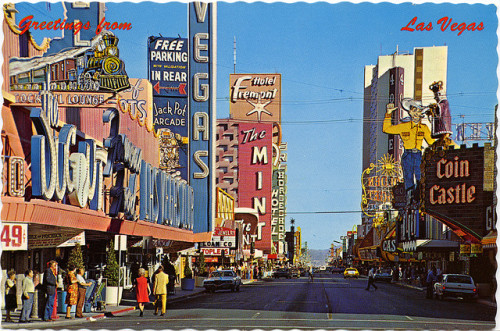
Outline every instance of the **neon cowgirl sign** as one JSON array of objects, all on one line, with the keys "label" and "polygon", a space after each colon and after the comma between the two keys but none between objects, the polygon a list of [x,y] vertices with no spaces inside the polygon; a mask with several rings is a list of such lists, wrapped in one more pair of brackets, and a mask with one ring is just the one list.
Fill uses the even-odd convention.
[{"label": "neon cowgirl sign", "polygon": [[82,208],[88,207],[94,210],[103,210],[103,177],[111,177],[113,185],[110,190],[111,202],[109,216],[116,217],[123,212],[128,219],[137,219],[136,205],[137,205],[136,187],[139,181],[140,196],[139,205],[139,218],[151,222],[192,229],[194,217],[193,211],[194,201],[193,189],[183,180],[175,179],[161,170],[142,160],[142,150],[134,145],[127,136],[119,133],[119,110],[111,108],[103,112],[103,123],[110,123],[110,136],[104,140],[104,149],[96,147],[96,142],[90,138],[78,143],[78,152],[70,154],[70,147],[76,145],[76,126],[67,123],[61,128],[58,136],[54,135],[58,120],[58,102],[49,91],[42,91],[42,109],[32,109],[30,116],[39,134],[31,138],[32,166],[32,195],[47,200],[55,199],[60,201],[67,195],[69,202]]}]

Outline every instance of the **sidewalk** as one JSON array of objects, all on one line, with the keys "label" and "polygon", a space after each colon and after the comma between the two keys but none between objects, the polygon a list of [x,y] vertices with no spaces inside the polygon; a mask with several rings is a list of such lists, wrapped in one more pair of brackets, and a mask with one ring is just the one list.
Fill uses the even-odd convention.
[{"label": "sidewalk", "polygon": [[[102,318],[110,317],[133,312],[136,308],[135,291],[125,290],[124,289],[121,302],[119,306],[106,306],[106,310],[103,312],[84,313],[85,318],[77,319],[65,319],[65,313],[58,313],[59,319],[51,322],[45,322],[40,319],[42,318],[32,319],[32,323],[18,323],[21,311],[21,309],[17,309],[10,317],[16,322],[10,323],[2,321],[2,329],[23,329],[27,328],[34,329],[59,329],[64,328],[65,325],[70,325],[85,322],[90,322]],[[168,295],[167,308],[169,303],[177,302],[189,298],[196,296],[201,295],[205,292],[205,288],[195,287],[193,291],[188,291],[182,290],[180,285],[176,285],[176,290],[174,295]],[[152,306],[151,304],[144,309],[152,310]],[[2,310],[2,317],[5,318],[5,310]],[[71,316],[75,316],[73,312]]]},{"label": "sidewalk", "polygon": [[[65,319],[65,313],[58,313],[59,319],[51,322],[45,322],[40,319],[42,318],[32,319],[32,323],[18,323],[21,311],[21,309],[17,309],[11,316],[15,322],[11,323],[2,322],[2,329],[23,329],[27,328],[34,329],[60,329],[67,325],[78,324],[78,323],[94,321],[101,318],[105,318],[124,314],[131,313],[136,309],[135,291],[125,290],[124,289],[121,302],[119,306],[106,306],[106,310],[103,312],[84,313],[85,318],[79,319]],[[181,301],[190,298],[205,294],[205,289],[201,287],[195,287],[193,291],[182,290],[179,284],[174,288],[176,289],[175,294],[168,296],[167,305],[168,310],[168,304]],[[250,284],[258,281],[259,280],[247,279],[242,279],[242,285]],[[152,306],[151,304],[144,309],[148,310],[152,310]],[[5,312],[3,309],[2,313],[3,319],[5,315]],[[71,316],[75,316],[73,312]]]}]

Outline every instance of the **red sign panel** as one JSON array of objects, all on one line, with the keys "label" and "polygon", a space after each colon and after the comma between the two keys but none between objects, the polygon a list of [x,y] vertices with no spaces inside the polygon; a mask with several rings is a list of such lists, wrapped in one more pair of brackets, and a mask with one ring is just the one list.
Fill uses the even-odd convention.
[{"label": "red sign panel", "polygon": [[263,250],[266,253],[271,251],[271,204],[272,182],[272,123],[239,123],[239,153],[238,157],[239,163],[239,207],[245,207],[257,210],[259,217],[259,222],[266,222],[263,227],[261,236],[256,238],[255,243],[255,248]]},{"label": "red sign panel", "polygon": [[235,236],[236,234],[236,230],[234,229],[227,228],[221,227],[216,227],[213,234],[215,236]]},{"label": "red sign panel", "polygon": [[220,256],[222,255],[222,251],[224,251],[226,256],[228,256],[230,251],[229,252],[229,248],[201,248],[201,252],[202,251],[204,255],[213,256]]},{"label": "red sign panel", "polygon": [[493,191],[485,190],[484,184],[485,164],[485,154],[494,151],[490,149],[474,147],[472,148],[441,151],[427,153],[424,158],[425,172],[425,178],[423,178],[424,211],[448,224],[453,227],[457,227],[464,232],[479,239],[488,233],[488,226],[491,216],[491,209],[493,205]]}]

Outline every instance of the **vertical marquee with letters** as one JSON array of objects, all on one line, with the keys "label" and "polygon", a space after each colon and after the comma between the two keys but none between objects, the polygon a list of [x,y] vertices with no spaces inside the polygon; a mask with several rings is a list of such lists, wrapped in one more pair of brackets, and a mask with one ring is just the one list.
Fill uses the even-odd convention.
[{"label": "vertical marquee with letters", "polygon": [[188,6],[189,10],[189,51],[190,55],[189,62],[189,77],[190,81],[189,98],[190,121],[189,138],[189,153],[190,157],[189,168],[189,182],[194,189],[194,212],[195,222],[194,229],[195,233],[212,231],[212,220],[215,215],[215,179],[213,172],[215,165],[214,147],[215,141],[215,131],[216,61],[216,3],[190,2]]}]

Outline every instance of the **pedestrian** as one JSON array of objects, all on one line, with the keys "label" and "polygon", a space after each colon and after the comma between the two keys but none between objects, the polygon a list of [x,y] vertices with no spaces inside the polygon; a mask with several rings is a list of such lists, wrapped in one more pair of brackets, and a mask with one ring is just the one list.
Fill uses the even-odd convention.
[{"label": "pedestrian", "polygon": [[438,266],[436,270],[436,278],[438,282],[441,282],[443,277],[443,273],[440,267]]},{"label": "pedestrian", "polygon": [[68,271],[64,279],[64,286],[67,293],[65,302],[67,306],[66,310],[66,314],[65,319],[74,319],[71,315],[71,309],[73,305],[77,306],[78,300],[79,288],[77,278],[75,273],[77,269],[72,265],[68,267]]},{"label": "pedestrian", "polygon": [[48,262],[48,267],[45,272],[43,278],[43,283],[47,297],[45,311],[43,318],[44,321],[52,321],[52,314],[55,300],[57,283],[57,262],[53,260]]},{"label": "pedestrian", "polygon": [[10,270],[8,273],[8,278],[5,285],[5,303],[6,317],[5,322],[14,322],[11,318],[11,314],[17,307],[17,299],[16,294],[17,290],[16,285],[16,274],[14,270]]},{"label": "pedestrian", "polygon": [[163,266],[160,266],[156,275],[154,279],[153,292],[156,298],[155,303],[155,310],[154,315],[157,315],[161,303],[161,316],[164,316],[166,310],[167,296],[167,287],[169,280],[167,275],[163,271]]},{"label": "pedestrian", "polygon": [[86,297],[86,292],[88,287],[92,285],[91,281],[87,283],[83,276],[85,272],[84,268],[78,268],[77,271],[76,277],[78,285],[78,294],[77,303],[76,314],[76,318],[83,318],[83,307],[85,303]]},{"label": "pedestrian", "polygon": [[[168,293],[173,293],[175,292],[175,288],[176,272],[175,268],[170,262],[167,256],[164,260],[164,272],[168,275],[169,279],[169,282],[167,287],[168,291]],[[196,273],[197,275],[197,270]]]},{"label": "pedestrian", "polygon": [[368,283],[366,288],[364,289],[368,291],[369,291],[371,286],[373,286],[377,291],[378,287],[374,284],[374,275],[375,271],[373,267],[369,270],[368,277]]},{"label": "pedestrian", "polygon": [[30,323],[30,317],[33,305],[33,303],[35,288],[33,281],[33,270],[30,269],[25,272],[25,277],[22,282],[22,300],[23,304],[20,318],[19,323]]},{"label": "pedestrian", "polygon": [[426,280],[427,291],[426,292],[426,298],[428,299],[432,299],[433,297],[433,287],[436,280],[436,270],[434,266],[428,270],[428,272]]},{"label": "pedestrian", "polygon": [[143,313],[145,304],[150,302],[149,297],[151,293],[151,291],[146,277],[145,276],[145,269],[141,267],[138,271],[138,275],[139,277],[135,280],[136,292],[136,298],[140,311],[140,317],[143,317]]}]

